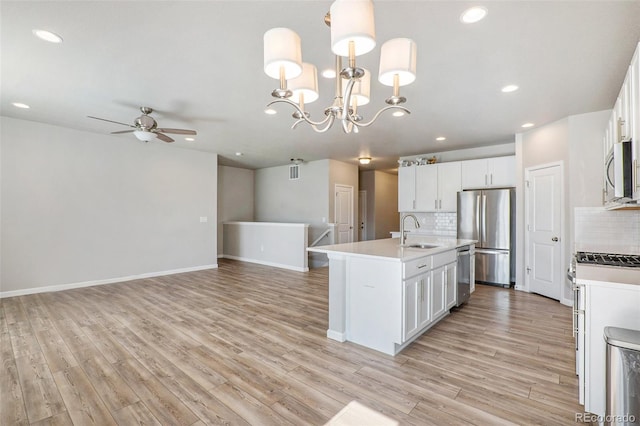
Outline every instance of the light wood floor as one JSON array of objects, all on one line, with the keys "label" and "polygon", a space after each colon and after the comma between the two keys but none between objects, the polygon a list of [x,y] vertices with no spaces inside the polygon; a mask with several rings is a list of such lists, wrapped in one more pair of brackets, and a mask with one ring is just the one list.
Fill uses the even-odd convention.
[{"label": "light wood floor", "polygon": [[322,425],[353,399],[404,424],[427,425],[460,424],[574,424],[575,414],[584,410],[578,405],[570,308],[543,297],[495,287],[479,286],[469,302],[446,318],[395,358],[348,343],[339,343],[326,339],[328,270],[324,268],[301,273],[222,259],[217,269],[73,290],[10,298],[1,300],[1,326],[0,425],[34,424],[149,424],[180,425],[224,423],[238,425],[305,424]]}]

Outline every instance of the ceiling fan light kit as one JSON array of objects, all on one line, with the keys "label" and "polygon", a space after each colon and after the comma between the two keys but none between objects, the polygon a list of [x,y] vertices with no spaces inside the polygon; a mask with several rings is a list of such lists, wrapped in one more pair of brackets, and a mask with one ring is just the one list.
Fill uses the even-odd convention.
[{"label": "ceiling fan light kit", "polygon": [[90,118],[113,123],[130,127],[134,130],[115,131],[110,134],[114,134],[133,133],[135,137],[141,141],[148,142],[157,138],[168,143],[175,141],[164,133],[187,135],[197,135],[197,132],[193,130],[166,128],[159,128],[155,119],[149,115],[153,112],[153,109],[149,107],[141,107],[140,110],[143,114],[134,120],[134,125],[119,122],[102,118],[91,116],[87,116]]},{"label": "ceiling fan light kit", "polygon": [[[314,65],[302,62],[302,57],[300,37],[293,30],[286,28],[274,28],[264,33],[264,71],[270,77],[279,80],[279,87],[272,91],[272,96],[278,99],[269,103],[268,107],[276,103],[286,103],[292,105],[295,110],[293,114],[295,120],[292,129],[304,122],[310,125],[313,130],[322,133],[331,128],[335,121],[340,121],[345,133],[357,133],[359,128],[371,125],[385,111],[391,109],[408,114],[409,110],[400,105],[407,101],[399,92],[400,87],[411,83],[415,80],[417,48],[413,40],[406,38],[391,39],[382,45],[378,79],[380,83],[393,88],[392,95],[386,99],[387,106],[379,110],[370,121],[364,122],[363,117],[358,114],[358,107],[367,104],[370,99],[370,72],[362,68],[356,66],[356,57],[367,53],[375,48],[374,6],[372,0],[337,0],[330,6],[330,12],[324,17],[331,30],[331,49],[336,58],[335,63],[336,74],[335,95],[332,105],[324,109],[325,117],[322,121],[312,121],[309,114],[305,109],[305,103],[310,103],[318,99],[319,95],[317,87],[317,70]],[[343,57],[349,58],[347,66],[342,66]]]},{"label": "ceiling fan light kit", "polygon": [[134,135],[141,141],[148,142],[157,138],[157,134],[154,133],[149,131],[141,130],[135,130],[137,131],[133,131]]}]

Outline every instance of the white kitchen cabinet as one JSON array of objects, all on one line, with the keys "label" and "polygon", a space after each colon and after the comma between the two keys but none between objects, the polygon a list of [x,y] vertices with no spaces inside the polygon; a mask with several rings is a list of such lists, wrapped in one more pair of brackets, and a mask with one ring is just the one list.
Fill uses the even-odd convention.
[{"label": "white kitchen cabinet", "polygon": [[454,212],[457,211],[457,192],[462,191],[461,178],[461,162],[438,163],[438,211]]},{"label": "white kitchen cabinet", "polygon": [[461,166],[460,162],[449,162],[436,164],[415,166],[415,211],[424,212],[455,212],[457,209],[457,192],[461,190]]},{"label": "white kitchen cabinet", "polygon": [[403,341],[407,341],[418,333],[431,322],[431,310],[429,302],[431,291],[431,279],[432,281],[431,271],[429,271],[404,280],[404,289],[403,308],[404,312],[403,319]]},{"label": "white kitchen cabinet", "polygon": [[446,288],[447,284],[446,267],[444,265],[433,270],[432,275],[433,281],[432,286],[431,309],[433,318],[438,318],[445,312],[446,302]]},{"label": "white kitchen cabinet", "polygon": [[445,298],[446,304],[445,310],[448,310],[455,306],[457,302],[457,266],[456,262],[448,264],[445,267],[446,300]]},{"label": "white kitchen cabinet", "polygon": [[516,182],[515,173],[515,156],[506,156],[500,157],[473,160],[463,161],[461,171],[461,185],[462,189],[474,189],[500,187],[510,187],[515,186]]},{"label": "white kitchen cabinet", "polygon": [[640,156],[640,43],[638,43],[625,77],[623,84],[613,107],[610,119],[604,132],[603,141],[603,178],[607,179],[604,164],[607,156],[614,144],[624,140],[632,139],[633,199],[640,201]]},{"label": "white kitchen cabinet", "polygon": [[584,405],[585,411],[601,416],[605,416],[606,402],[606,344],[603,338],[604,328],[608,326],[632,329],[638,329],[640,325],[640,286],[636,284],[622,284],[577,279],[577,284],[583,286],[585,293],[584,320],[584,353],[580,354],[584,358],[577,363],[584,362],[584,380],[580,380],[580,385],[584,384]]},{"label": "white kitchen cabinet", "polygon": [[634,163],[633,162],[635,180],[634,181],[633,198],[640,201],[640,182],[638,178],[640,165],[640,43],[639,43],[632,60],[629,70],[628,95],[629,93],[629,132],[633,141],[632,147]]},{"label": "white kitchen cabinet", "polygon": [[398,167],[398,212],[409,212],[416,211],[415,206],[416,208],[416,166],[410,166],[406,167]]}]

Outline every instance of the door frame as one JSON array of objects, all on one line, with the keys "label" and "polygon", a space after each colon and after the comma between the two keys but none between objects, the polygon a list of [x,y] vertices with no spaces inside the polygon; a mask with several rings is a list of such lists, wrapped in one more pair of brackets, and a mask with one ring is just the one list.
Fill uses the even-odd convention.
[{"label": "door frame", "polygon": [[[346,189],[350,192],[349,202],[350,214],[349,216],[350,220],[350,226],[351,242],[355,242],[354,233],[355,226],[354,221],[358,218],[354,216],[354,187],[350,185],[340,184],[335,183],[334,190],[336,196],[334,199],[334,220],[337,228],[339,225],[337,219],[338,215],[337,214],[338,203],[336,202],[337,194],[339,188]],[[339,232],[339,228],[335,230]]]},{"label": "door frame", "polygon": [[566,275],[566,252],[565,248],[569,238],[565,231],[566,229],[565,217],[566,207],[564,161],[560,161],[552,162],[529,167],[524,169],[524,258],[523,271],[525,282],[525,286],[524,290],[531,293],[530,282],[530,274],[528,274],[526,269],[530,263],[531,247],[531,240],[529,227],[530,219],[530,210],[531,198],[529,185],[531,172],[547,168],[559,166],[560,174],[560,231],[559,233],[561,241],[560,248],[560,258],[559,267],[562,268],[559,275],[561,277],[560,288],[560,297],[559,302],[565,305],[572,305],[572,300],[565,298],[564,287],[564,280],[562,280]]},{"label": "door frame", "polygon": [[[358,190],[358,218],[362,223],[362,229],[360,224],[358,224],[358,235],[362,234],[362,239],[358,238],[359,241],[363,241],[368,240],[367,229],[367,190]],[[361,228],[363,232],[359,232]]]}]

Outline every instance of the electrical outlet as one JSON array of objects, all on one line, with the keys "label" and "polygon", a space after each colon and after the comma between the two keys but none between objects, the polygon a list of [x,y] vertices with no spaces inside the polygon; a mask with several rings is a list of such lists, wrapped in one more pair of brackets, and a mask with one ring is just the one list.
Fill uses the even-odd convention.
[{"label": "electrical outlet", "polygon": [[200,217],[200,223],[204,223],[208,222],[208,217],[204,216],[206,217]]}]

